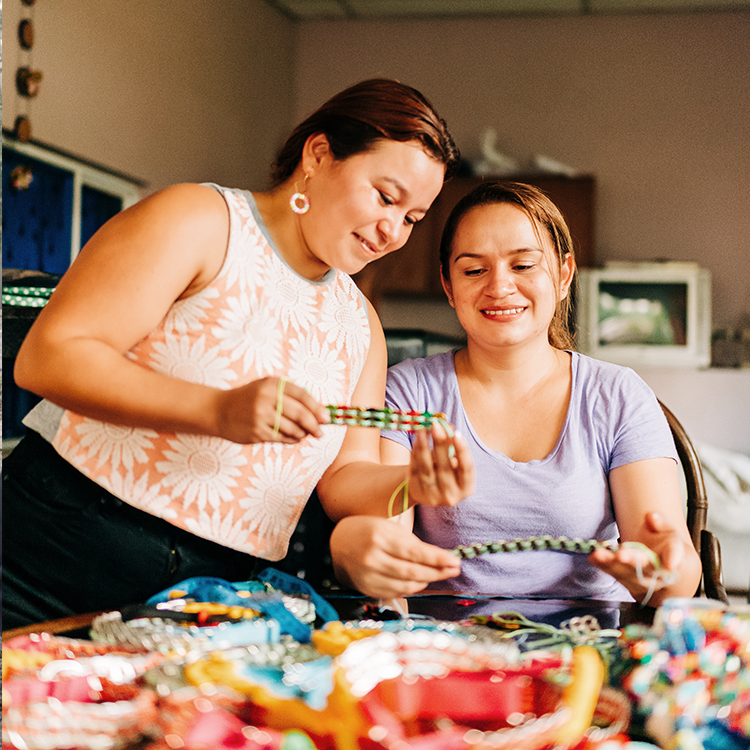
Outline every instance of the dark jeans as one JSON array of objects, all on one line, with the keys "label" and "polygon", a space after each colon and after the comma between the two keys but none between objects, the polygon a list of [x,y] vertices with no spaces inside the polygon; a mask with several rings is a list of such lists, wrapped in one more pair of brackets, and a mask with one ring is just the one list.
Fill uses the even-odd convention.
[{"label": "dark jeans", "polygon": [[2,630],[7,630],[50,619],[103,610],[119,609],[128,604],[141,603],[160,591],[192,576],[213,576],[232,581],[245,581],[270,563],[197,537],[120,500],[87,478],[56,453],[49,443],[31,431],[3,462],[3,517]]}]

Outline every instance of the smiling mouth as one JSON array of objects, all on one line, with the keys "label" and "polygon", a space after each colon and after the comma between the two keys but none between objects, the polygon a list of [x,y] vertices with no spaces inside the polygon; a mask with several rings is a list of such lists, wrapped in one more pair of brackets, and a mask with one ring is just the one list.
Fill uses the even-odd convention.
[{"label": "smiling mouth", "polygon": [[500,310],[482,310],[483,314],[494,317],[508,316],[521,313],[527,308],[524,307],[513,308]]},{"label": "smiling mouth", "polygon": [[379,251],[370,243],[368,241],[358,234],[354,232],[354,235],[358,240],[363,247],[370,253],[377,255]]}]

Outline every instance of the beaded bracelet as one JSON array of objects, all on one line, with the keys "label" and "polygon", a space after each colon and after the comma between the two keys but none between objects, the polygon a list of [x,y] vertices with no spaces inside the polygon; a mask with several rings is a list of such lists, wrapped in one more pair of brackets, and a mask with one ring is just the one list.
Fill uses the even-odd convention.
[{"label": "beaded bracelet", "polygon": [[[214,649],[214,651],[223,653],[223,660],[234,662],[251,667],[283,670],[293,668],[297,665],[320,659],[323,654],[312,645],[302,644],[290,638],[283,642],[260,642],[227,649]],[[144,676],[145,682],[158,691],[161,696],[184,689],[188,683],[185,676],[185,667],[197,661],[203,655],[192,652],[184,654],[174,654],[151,670]]]},{"label": "beaded bracelet", "polygon": [[619,544],[612,541],[587,540],[562,536],[554,537],[545,535],[536,537],[500,541],[458,546],[450,551],[462,559],[472,559],[478,555],[490,553],[544,550],[589,554],[597,549],[605,549],[615,553],[619,548],[628,548],[639,549],[645,552],[655,571],[648,582],[644,576],[640,558],[636,559],[635,564],[637,579],[640,584],[647,587],[647,592],[640,604],[645,607],[650,600],[659,582],[670,585],[678,580],[679,576],[677,572],[663,569],[660,559],[655,552],[641,542],[623,542]]},{"label": "beaded bracelet", "polygon": [[[373,427],[383,430],[390,430],[406,432],[415,432],[420,429],[426,429],[437,423],[441,425],[449,437],[453,437],[455,433],[444,413],[421,412],[392,409],[388,407],[381,409],[328,405],[326,408],[330,414],[331,424],[348,426]],[[398,494],[402,492],[402,509],[398,513],[403,513],[409,508],[408,493],[408,478],[396,487],[390,498],[387,512],[388,518],[393,517],[394,504]],[[455,450],[451,444],[448,454],[453,457]]]},{"label": "beaded bracelet", "polygon": [[[597,549],[606,549],[613,552],[617,551],[618,547],[617,543],[610,541],[586,540],[579,538],[571,538],[563,536],[555,537],[546,535],[536,537],[507,540],[458,546],[451,551],[462,559],[470,559],[482,554],[539,550],[548,550],[588,554]],[[650,560],[658,568],[660,564],[655,554],[644,545],[637,543],[625,543],[639,546],[648,551]]]},{"label": "beaded bracelet", "polygon": [[46,750],[50,748],[76,748],[80,750],[100,750],[106,748],[137,746],[143,735],[143,728],[156,726],[160,718],[157,706],[157,694],[149,690],[138,690],[134,698],[107,700],[101,702],[63,701],[53,698],[3,708],[2,727],[2,747],[23,748],[30,750]]},{"label": "beaded bracelet", "polygon": [[519,660],[519,652],[514,644],[487,640],[471,640],[459,634],[437,629],[418,628],[395,631],[382,630],[377,635],[352,642],[337,659],[350,685],[352,696],[362,697],[383,680],[403,675],[409,679],[416,677],[432,677],[448,674],[451,670],[474,671],[506,668]]},{"label": "beaded bracelet", "polygon": [[453,431],[444,413],[438,413],[398,410],[387,407],[381,409],[328,405],[326,408],[330,414],[331,424],[350,426],[373,427],[383,430],[394,430],[408,432],[414,432],[419,429],[429,428],[436,422],[441,425],[449,436],[453,437]]}]

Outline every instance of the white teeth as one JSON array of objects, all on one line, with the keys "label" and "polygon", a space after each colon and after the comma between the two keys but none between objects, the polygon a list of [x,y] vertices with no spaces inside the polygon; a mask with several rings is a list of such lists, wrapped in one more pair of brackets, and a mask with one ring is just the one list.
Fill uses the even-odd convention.
[{"label": "white teeth", "polygon": [[510,315],[522,312],[524,309],[522,306],[521,308],[517,308],[505,310],[492,310],[494,311],[487,310],[483,311],[486,315],[497,316]]},{"label": "white teeth", "polygon": [[362,244],[368,249],[372,252],[375,252],[375,250],[371,244],[366,240],[360,236],[358,234],[357,236],[358,238],[361,244]]}]

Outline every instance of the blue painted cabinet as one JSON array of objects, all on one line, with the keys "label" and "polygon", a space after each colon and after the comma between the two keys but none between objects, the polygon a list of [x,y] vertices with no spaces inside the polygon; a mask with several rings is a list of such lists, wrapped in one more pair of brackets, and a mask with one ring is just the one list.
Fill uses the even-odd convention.
[{"label": "blue painted cabinet", "polygon": [[[14,285],[19,270],[41,272],[29,284],[50,285],[65,272],[82,247],[107,220],[140,198],[139,188],[144,185],[138,181],[38,144],[17,142],[4,136],[2,151],[2,240],[3,286]],[[3,300],[3,427],[2,434],[4,446],[23,435],[22,418],[39,399],[34,395],[17,387],[13,379],[14,356],[26,330],[35,317],[34,310],[15,308]]]}]

